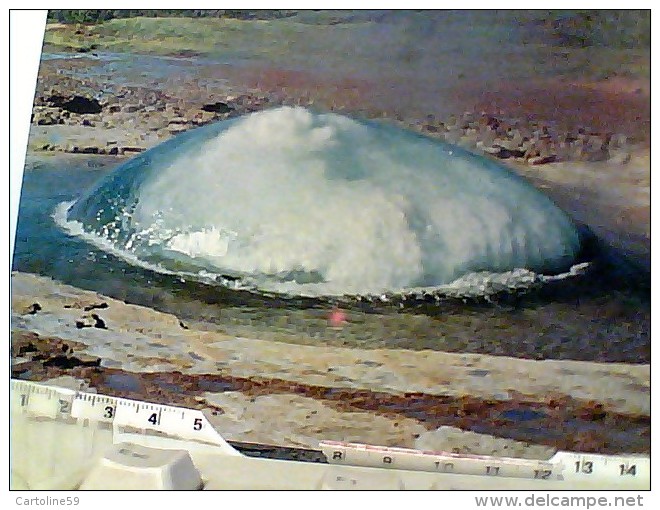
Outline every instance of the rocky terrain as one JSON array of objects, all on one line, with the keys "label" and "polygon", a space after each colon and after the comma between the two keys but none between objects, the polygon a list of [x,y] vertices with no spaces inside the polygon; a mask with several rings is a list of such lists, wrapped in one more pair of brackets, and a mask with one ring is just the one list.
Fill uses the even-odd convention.
[{"label": "rocky terrain", "polygon": [[[204,90],[189,90],[183,97],[159,90],[134,87],[121,87],[100,99],[95,98],[102,90],[100,86],[69,79],[63,80],[45,73],[40,79],[32,120],[33,125],[31,146],[34,150],[92,154],[120,155],[143,150],[168,137],[198,126],[278,105],[297,105],[342,111],[328,104],[318,104],[312,97],[279,97],[275,94],[260,94],[249,90],[234,93],[206,94]],[[398,115],[388,120],[429,136],[461,145],[490,157],[533,165],[540,165],[562,161],[610,161],[621,164],[629,163],[633,152],[640,147],[640,141],[626,134],[600,131],[585,126],[573,131],[563,130],[553,123],[482,112],[463,112],[441,119],[429,114],[426,118],[406,118]],[[50,126],[59,126],[59,132],[70,134],[64,144],[48,141],[54,131]],[[67,93],[91,87],[90,94]],[[376,112],[363,112],[369,117],[381,118]],[[72,129],[68,127],[80,127],[89,129]]]},{"label": "rocky terrain", "polygon": [[[206,409],[213,424],[228,440],[313,448],[324,439],[502,455],[549,455],[553,448],[597,452],[648,452],[650,427],[650,366],[569,361],[537,361],[498,356],[389,349],[366,349],[331,347],[322,344],[302,346],[200,330],[182,323],[177,317],[126,303],[38,276],[16,273],[12,274],[12,377],[56,383],[113,395]],[[456,429],[492,434],[500,438],[456,433]]]}]

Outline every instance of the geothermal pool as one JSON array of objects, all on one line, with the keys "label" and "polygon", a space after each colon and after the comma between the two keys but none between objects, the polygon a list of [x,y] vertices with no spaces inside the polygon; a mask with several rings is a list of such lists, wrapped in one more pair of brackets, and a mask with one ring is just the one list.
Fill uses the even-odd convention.
[{"label": "geothermal pool", "polygon": [[361,122],[342,115],[314,113],[299,107],[281,107],[206,126],[179,136],[126,163],[56,216],[64,229],[154,269],[252,289],[305,296],[397,294],[415,288],[437,288],[482,271],[487,276],[518,270],[549,274],[567,272],[576,261],[581,250],[580,234],[569,217],[537,190],[504,167],[459,148],[384,124]]},{"label": "geothermal pool", "polygon": [[[648,290],[638,278],[615,278],[609,266],[595,258],[583,260],[583,236],[570,217],[527,182],[493,161],[389,125],[290,107],[265,111],[191,130],[117,166],[111,158],[34,157],[25,170],[13,269],[45,275],[120,299],[176,314],[186,324],[242,336],[294,343],[478,352],[540,359],[551,358],[649,362],[650,322]],[[339,306],[346,320],[336,325],[330,318]]]}]

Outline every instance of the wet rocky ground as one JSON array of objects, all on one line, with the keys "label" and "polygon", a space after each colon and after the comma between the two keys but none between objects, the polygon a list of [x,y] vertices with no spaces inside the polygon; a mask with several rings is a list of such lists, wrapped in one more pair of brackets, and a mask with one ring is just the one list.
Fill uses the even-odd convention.
[{"label": "wet rocky ground", "polygon": [[[322,343],[294,347],[287,343],[237,337],[197,329],[173,316],[61,284],[47,278],[15,273],[12,277],[12,378],[60,383],[63,376],[78,388],[117,396],[205,409],[212,422],[228,440],[312,449],[323,439],[501,455],[540,455],[549,448],[608,453],[650,451],[650,366],[572,361],[537,361],[497,356],[400,349],[368,349],[329,347]],[[465,436],[447,432],[456,429],[487,435]]]},{"label": "wet rocky ground", "polygon": [[[43,62],[32,119],[35,127],[43,126],[32,131],[32,148],[36,150],[75,153],[120,155],[142,151],[159,141],[186,130],[213,122],[280,105],[296,105],[340,112],[344,109],[302,93],[298,96],[236,89],[230,92],[222,89],[210,94],[207,87],[187,87],[185,92],[161,88],[119,86],[110,92],[102,82],[61,76],[52,70],[53,62]],[[555,122],[482,111],[459,112],[442,118],[430,114],[423,118],[408,117],[397,113],[362,111],[360,115],[369,118],[383,118],[426,135],[461,145],[493,158],[531,165],[540,165],[562,161],[609,161],[624,164],[630,161],[633,152],[641,146],[643,141],[630,134],[600,130],[586,126],[571,130],[563,129]],[[67,133],[76,135],[58,143],[49,140],[50,129],[45,126],[69,126],[89,129],[75,130],[60,127]],[[77,59],[75,66],[94,66],[96,62]]]}]

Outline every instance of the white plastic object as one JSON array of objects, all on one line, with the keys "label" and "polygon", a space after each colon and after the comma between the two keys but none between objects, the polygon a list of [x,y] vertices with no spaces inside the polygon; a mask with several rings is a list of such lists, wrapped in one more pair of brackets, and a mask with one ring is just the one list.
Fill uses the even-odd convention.
[{"label": "white plastic object", "polygon": [[154,448],[128,443],[120,443],[115,445],[100,459],[80,486],[80,490],[191,490],[202,489],[202,480],[187,451]]}]

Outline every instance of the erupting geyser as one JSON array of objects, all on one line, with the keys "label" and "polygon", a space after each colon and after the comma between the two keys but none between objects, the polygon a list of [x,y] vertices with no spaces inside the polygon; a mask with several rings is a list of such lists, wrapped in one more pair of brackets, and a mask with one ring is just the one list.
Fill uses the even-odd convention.
[{"label": "erupting geyser", "polygon": [[355,120],[335,114],[318,114],[301,108],[281,107],[195,129],[162,144],[125,163],[75,202],[68,210],[67,221],[80,223],[86,233],[147,263],[182,273],[222,274],[240,277],[263,289],[300,294],[370,294],[446,284],[463,275],[478,271],[503,272],[522,267],[539,273],[560,272],[570,267],[580,250],[580,235],[570,219],[539,191],[502,166],[456,147],[394,127]]}]

